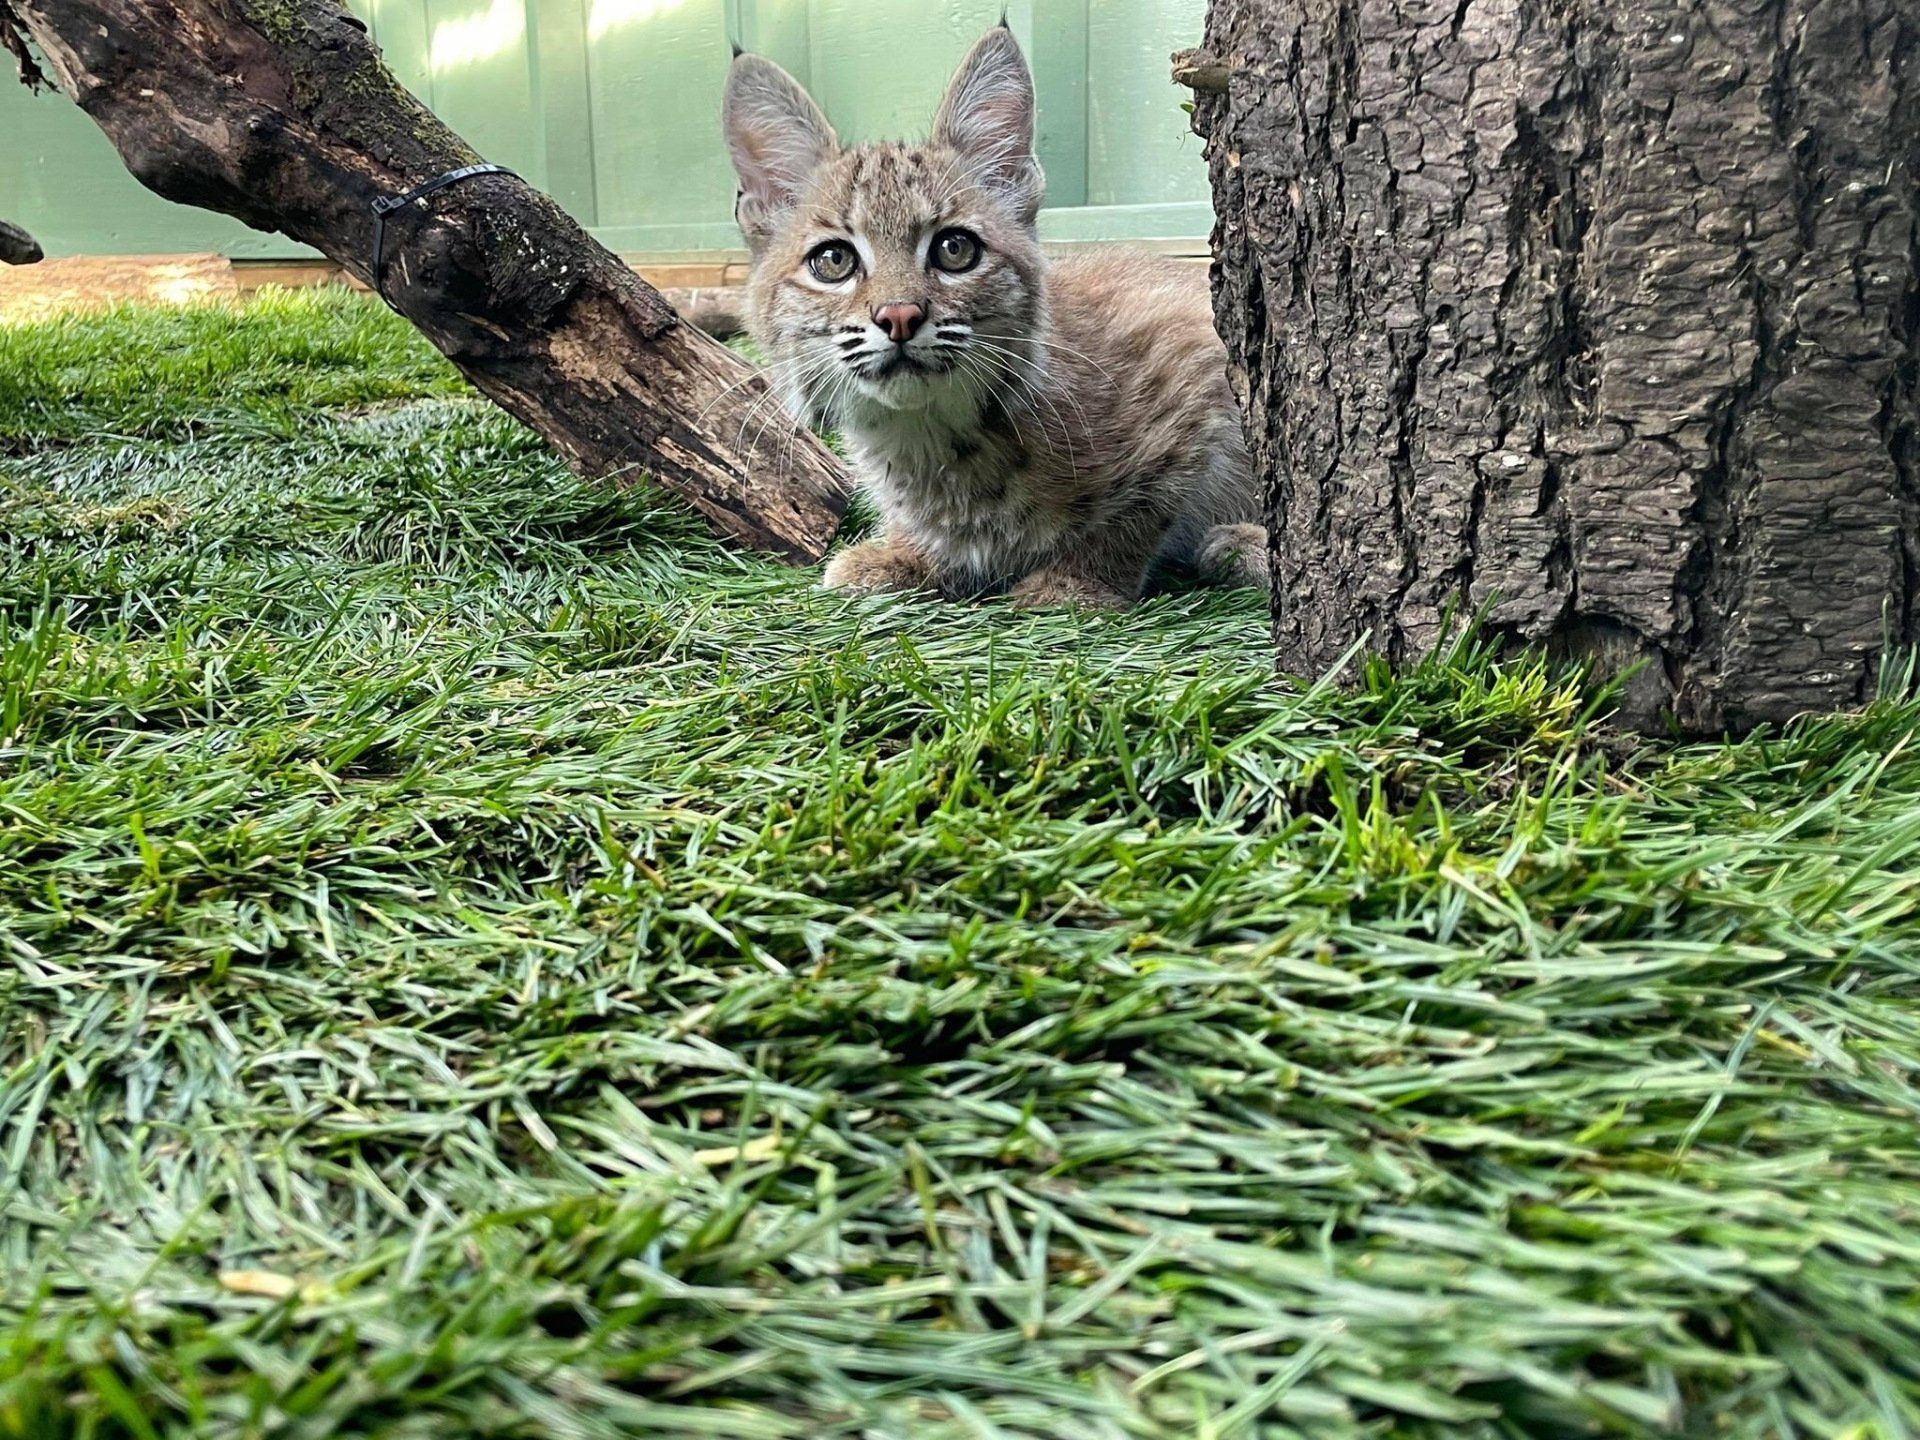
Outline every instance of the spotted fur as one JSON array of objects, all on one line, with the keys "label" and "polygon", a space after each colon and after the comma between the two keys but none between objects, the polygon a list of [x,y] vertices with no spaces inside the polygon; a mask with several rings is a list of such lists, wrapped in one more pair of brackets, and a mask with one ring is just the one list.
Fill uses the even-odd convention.
[{"label": "spotted fur", "polygon": [[[886,523],[883,537],[842,550],[827,567],[826,584],[857,589],[931,589],[952,597],[1004,592],[1025,604],[1131,604],[1158,566],[1198,569],[1225,583],[1266,584],[1267,568],[1249,463],[1202,279],[1183,268],[1115,249],[1049,262],[1034,231],[1044,183],[1033,153],[1034,87],[1016,42],[1004,26],[982,38],[954,76],[928,143],[842,147],[819,109],[792,77],[759,56],[737,58],[728,85],[724,122],[741,189],[736,212],[753,257],[747,318],[792,414],[839,430]],[[938,242],[956,230],[978,242],[977,263],[957,274],[935,262]]]}]

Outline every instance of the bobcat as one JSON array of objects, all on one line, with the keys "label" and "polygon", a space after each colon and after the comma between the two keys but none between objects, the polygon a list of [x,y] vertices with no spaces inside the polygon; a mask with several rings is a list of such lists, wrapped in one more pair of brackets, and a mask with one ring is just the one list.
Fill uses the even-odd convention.
[{"label": "bobcat", "polygon": [[826,567],[825,584],[855,590],[929,590],[954,598],[1006,592],[1018,604],[1130,605],[1159,566],[1193,570],[1220,582],[1266,584],[1267,566],[1250,467],[1203,281],[1167,263],[1115,250],[1049,262],[1035,234],[1044,181],[1033,151],[1035,99],[1031,75],[1012,33],[1002,25],[979,41],[952,78],[927,145],[877,144],[843,149],[820,109],[788,73],[760,56],[738,55],[727,83],[723,125],[740,188],[735,213],[752,255],[747,317],[779,393],[795,416],[839,430],[884,522],[884,536],[841,550]]}]

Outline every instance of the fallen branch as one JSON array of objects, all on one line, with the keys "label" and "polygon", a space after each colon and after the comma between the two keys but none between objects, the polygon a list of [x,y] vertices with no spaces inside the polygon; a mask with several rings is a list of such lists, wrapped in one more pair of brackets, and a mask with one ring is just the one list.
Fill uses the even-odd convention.
[{"label": "fallen branch", "polygon": [[[821,557],[844,506],[843,472],[830,452],[786,418],[749,365],[691,325],[547,197],[515,176],[491,172],[458,181],[384,216],[382,293],[486,395],[548,439],[581,472],[625,479],[647,473],[697,509],[724,535],[800,563]],[[397,84],[359,22],[332,0],[0,0],[0,35],[27,36],[40,51],[55,84],[99,124],[137,179],[167,199],[219,211],[314,246],[368,284],[374,279],[375,200],[401,194],[481,158]]]}]

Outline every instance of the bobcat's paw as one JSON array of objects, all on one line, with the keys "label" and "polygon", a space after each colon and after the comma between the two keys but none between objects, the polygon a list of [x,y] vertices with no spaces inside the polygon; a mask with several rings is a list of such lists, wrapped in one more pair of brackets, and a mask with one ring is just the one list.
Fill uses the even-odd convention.
[{"label": "bobcat's paw", "polygon": [[1216,585],[1267,588],[1270,584],[1267,535],[1263,527],[1253,522],[1216,525],[1203,536],[1195,556],[1196,568],[1203,579]]},{"label": "bobcat's paw", "polygon": [[1109,586],[1067,572],[1043,570],[1034,573],[1011,588],[1007,596],[1014,605],[1029,608],[1057,606],[1071,606],[1087,609],[1125,609],[1133,603],[1133,597]]},{"label": "bobcat's paw", "polygon": [[841,551],[828,562],[823,575],[823,585],[827,588],[863,593],[918,590],[927,586],[930,571],[924,560],[912,551],[886,540],[863,542]]}]

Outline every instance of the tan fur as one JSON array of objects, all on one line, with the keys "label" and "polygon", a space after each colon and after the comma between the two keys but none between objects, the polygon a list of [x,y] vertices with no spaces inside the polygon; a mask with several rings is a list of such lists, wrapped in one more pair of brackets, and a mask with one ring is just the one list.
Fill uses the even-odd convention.
[{"label": "tan fur", "polygon": [[[1137,599],[1156,564],[1192,568],[1221,583],[1264,584],[1267,568],[1251,474],[1202,276],[1116,249],[1048,262],[1032,228],[1042,182],[1031,156],[1032,85],[1009,31],[986,36],[957,73],[929,144],[841,147],[800,86],[765,60],[743,56],[729,85],[727,129],[743,187],[739,215],[753,253],[747,315],[794,415],[838,428],[885,521],[885,536],[841,552],[827,568],[826,584],[854,589],[932,589],[952,597],[1005,592],[1018,603],[1120,606]],[[983,244],[978,267],[958,276],[937,270],[928,256],[932,237],[958,226]],[[829,240],[853,244],[862,259],[858,274],[834,286],[809,271],[808,255]],[[919,304],[928,316],[913,340],[899,348],[874,317],[881,305]]]}]

